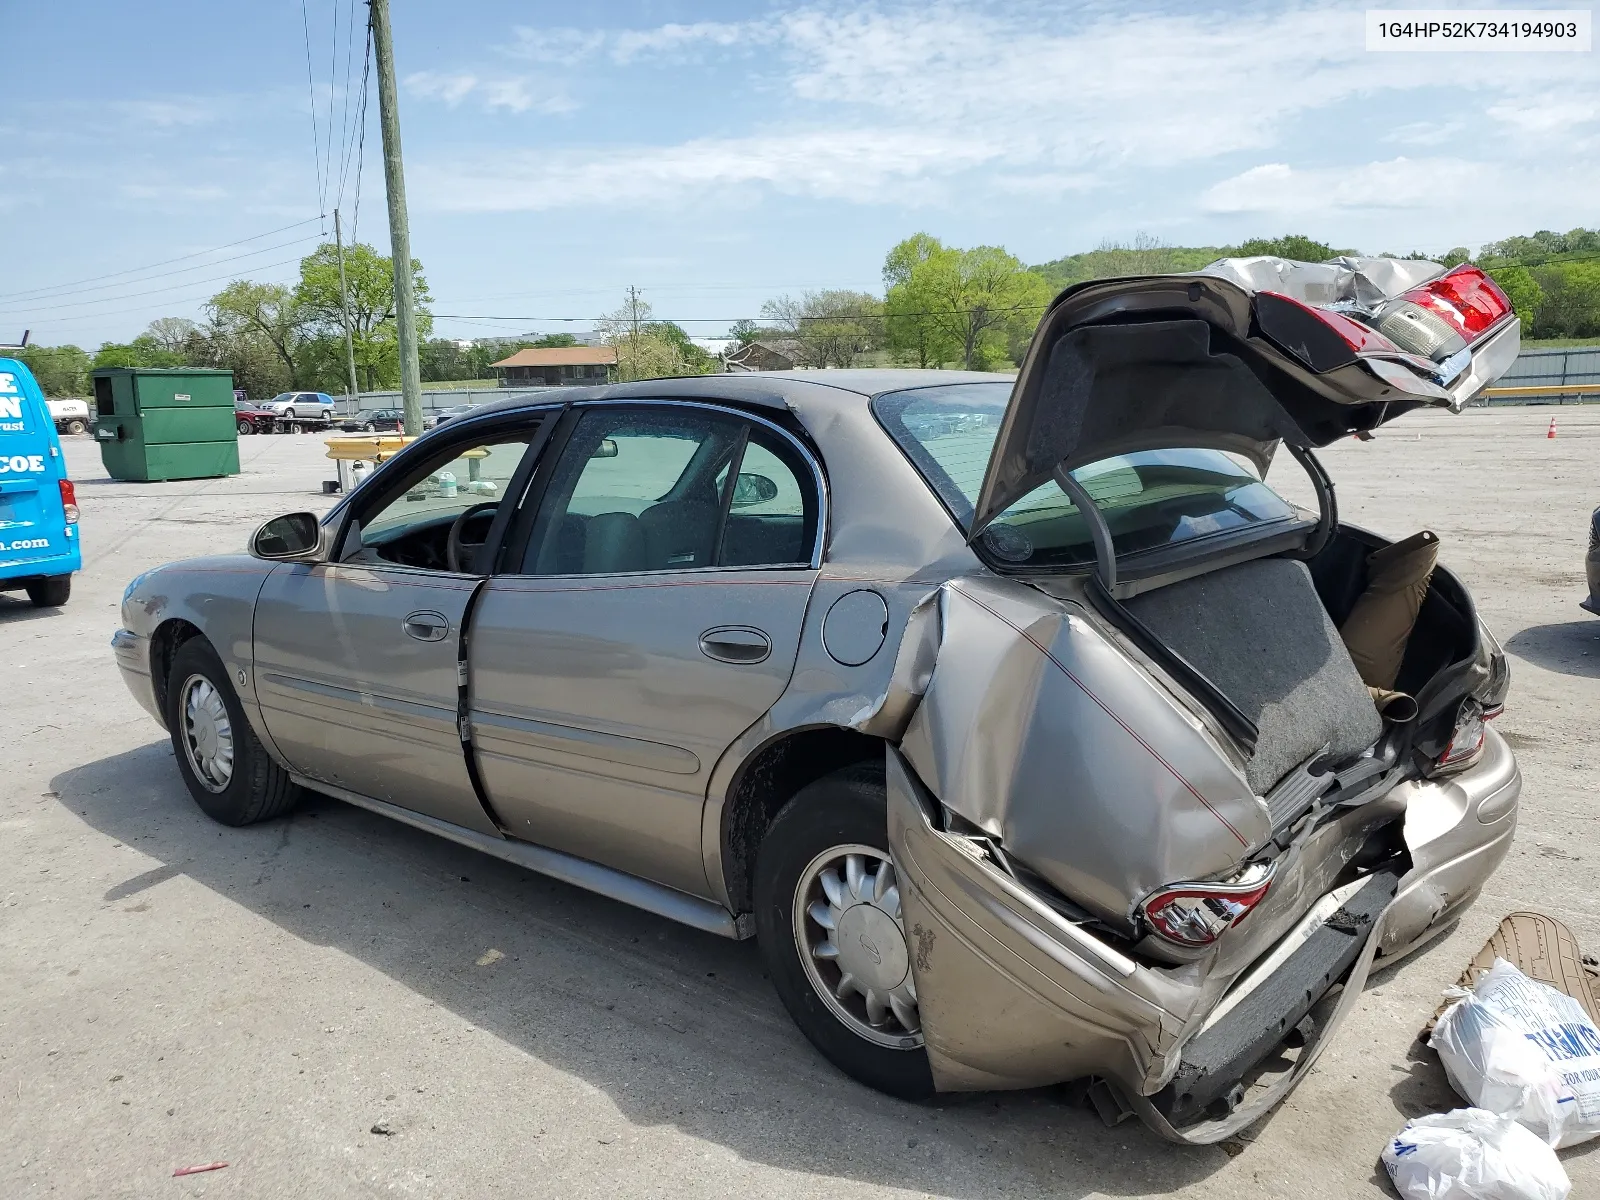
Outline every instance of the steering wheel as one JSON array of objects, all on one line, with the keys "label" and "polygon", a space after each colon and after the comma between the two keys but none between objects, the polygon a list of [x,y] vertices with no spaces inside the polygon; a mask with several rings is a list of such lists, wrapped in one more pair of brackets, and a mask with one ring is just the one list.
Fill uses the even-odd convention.
[{"label": "steering wheel", "polygon": [[463,534],[466,525],[473,517],[498,509],[498,500],[471,505],[459,514],[449,529],[446,546],[447,569],[456,573],[469,573],[471,569],[471,560],[484,543],[464,541]]}]

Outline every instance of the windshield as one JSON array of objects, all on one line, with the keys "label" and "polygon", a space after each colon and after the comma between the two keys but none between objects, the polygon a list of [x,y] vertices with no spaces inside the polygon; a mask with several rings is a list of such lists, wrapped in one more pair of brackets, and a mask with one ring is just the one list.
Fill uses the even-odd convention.
[{"label": "windshield", "polygon": [[279,393],[268,403],[274,403],[292,400],[295,398],[295,394],[289,393]]},{"label": "windshield", "polygon": [[[1105,516],[1118,557],[1179,544],[1234,530],[1293,519],[1300,511],[1273,492],[1245,462],[1217,450],[1182,447],[1120,455],[1086,465],[1072,472]],[[968,528],[1010,394],[1009,383],[990,382],[952,385],[881,395],[872,402],[875,415],[962,527]],[[987,554],[1008,564],[1033,567],[1078,566],[1094,562],[1092,534],[1081,512],[1053,481],[1038,488],[1004,511],[985,531],[980,541]]]}]

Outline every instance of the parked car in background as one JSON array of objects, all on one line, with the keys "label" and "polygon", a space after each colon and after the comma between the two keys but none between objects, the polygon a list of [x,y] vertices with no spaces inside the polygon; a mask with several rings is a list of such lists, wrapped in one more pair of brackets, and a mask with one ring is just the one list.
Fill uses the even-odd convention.
[{"label": "parked car in background", "polygon": [[235,391],[236,425],[238,433],[242,436],[273,432],[276,421],[276,417],[273,411],[241,398],[242,393]]},{"label": "parked car in background", "polygon": [[358,413],[354,418],[345,422],[341,427],[347,430],[357,430],[368,432],[396,431],[403,427],[404,414],[402,409],[382,409]]},{"label": "parked car in background", "polygon": [[263,406],[277,416],[291,419],[304,418],[319,420],[332,420],[335,408],[331,395],[318,392],[285,392],[274,397]]},{"label": "parked car in background", "polygon": [[1600,615],[1600,509],[1596,509],[1591,517],[1586,558],[1586,573],[1589,590],[1589,596],[1579,604],[1593,614]]},{"label": "parked car in background", "polygon": [[472,403],[466,403],[442,410],[425,418],[424,424],[426,429],[431,429],[468,414],[483,406]]},{"label": "parked car in background", "polygon": [[[1017,375],[899,370],[732,374],[645,381],[507,399],[451,418],[388,461],[323,517],[300,511],[265,522],[245,555],[158,567],[129,586],[112,646],[130,690],[170,733],[181,778],[203,812],[236,826],[286,813],[306,787],[714,933],[759,939],[769,975],[794,1020],[822,1054],[858,1080],[902,1097],[1090,1080],[1102,1113],[1136,1115],[1171,1140],[1211,1144],[1258,1120],[1289,1093],[1358,1004],[1369,970],[1405,956],[1455,922],[1511,847],[1521,782],[1513,751],[1489,726],[1508,692],[1507,661],[1457,575],[1436,566],[1386,686],[1416,702],[1379,710],[1341,635],[1385,539],[1342,522],[1315,451],[1426,405],[1457,409],[1510,367],[1521,328],[1506,297],[1476,268],[1379,259],[1309,265],[1245,258],[1187,274],[1081,284],[1056,298]],[[1307,474],[1315,509],[1290,504],[1263,479],[1274,456]]]},{"label": "parked car in background", "polygon": [[23,589],[35,607],[54,607],[65,603],[70,595],[72,573],[80,569],[81,559],[77,525],[79,516],[74,486],[67,474],[55,424],[42,392],[28,368],[16,359],[0,358],[0,591]]},{"label": "parked car in background", "polygon": [[91,423],[89,406],[87,400],[74,398],[50,398],[45,401],[58,432],[76,435],[86,433],[89,429]]}]

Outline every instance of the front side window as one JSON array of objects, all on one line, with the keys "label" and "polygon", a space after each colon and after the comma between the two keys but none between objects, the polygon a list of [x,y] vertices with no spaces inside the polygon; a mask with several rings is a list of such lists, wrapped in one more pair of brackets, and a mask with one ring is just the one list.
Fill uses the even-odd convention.
[{"label": "front side window", "polygon": [[[1224,532],[1294,519],[1300,512],[1268,487],[1249,464],[1219,450],[1180,447],[1119,455],[1086,465],[1072,472],[1103,513],[1119,557],[1181,544]],[[962,526],[968,528],[1010,394],[1009,383],[973,383],[881,395],[873,403],[878,419]],[[1002,513],[980,538],[991,557],[1022,568],[1078,567],[1094,563],[1095,555],[1089,523],[1053,480],[1035,489]]]},{"label": "front side window", "polygon": [[805,565],[816,529],[816,496],[797,454],[781,440],[737,416],[688,407],[663,406],[633,409],[593,409],[583,413],[549,482],[524,558],[522,572],[531,575],[588,575],[692,570],[712,567]]},{"label": "front side window", "polygon": [[427,569],[448,570],[447,543],[452,524],[472,507],[483,506],[468,521],[474,528],[462,532],[462,540],[469,544],[481,543],[535,432],[531,427],[482,443],[450,449],[409,469],[398,493],[391,487],[382,488],[387,497],[376,509],[360,516],[360,547],[352,561],[381,561]]}]

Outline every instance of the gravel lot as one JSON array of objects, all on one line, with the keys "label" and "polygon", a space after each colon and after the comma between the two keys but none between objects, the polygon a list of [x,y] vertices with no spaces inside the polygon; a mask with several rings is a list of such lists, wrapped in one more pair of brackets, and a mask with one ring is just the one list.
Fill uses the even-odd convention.
[{"label": "gravel lot", "polygon": [[[1051,1092],[959,1097],[920,1107],[889,1100],[843,1079],[808,1048],[764,981],[756,948],[689,931],[329,800],[311,801],[289,820],[235,832],[206,821],[182,788],[164,735],[125,693],[108,647],[123,586],[139,571],[179,556],[237,549],[266,515],[329,503],[316,488],[332,471],[316,438],[244,438],[244,474],[229,480],[143,485],[107,481],[92,441],[66,439],[83,513],[85,565],[68,608],[47,614],[0,596],[0,717],[8,742],[0,801],[0,1195],[78,1197],[623,1196],[1258,1197],[1349,1197],[1387,1194],[1376,1156],[1407,1116],[1457,1105],[1434,1058],[1414,1041],[1440,993],[1504,913],[1532,906],[1563,916],[1600,953],[1600,827],[1594,799],[1600,622],[1578,609],[1588,514],[1600,498],[1600,407],[1408,415],[1369,443],[1345,442],[1325,453],[1345,518],[1396,537],[1432,527],[1513,659],[1513,691],[1501,726],[1519,752],[1526,778],[1518,845],[1457,931],[1370,983],[1353,1019],[1292,1100],[1237,1143],[1195,1151],[1164,1145],[1133,1122],[1111,1130]],[[1565,1153],[1576,1196],[1600,1194],[1600,1151]],[[174,1168],[216,1161],[226,1170],[173,1179]]]}]

